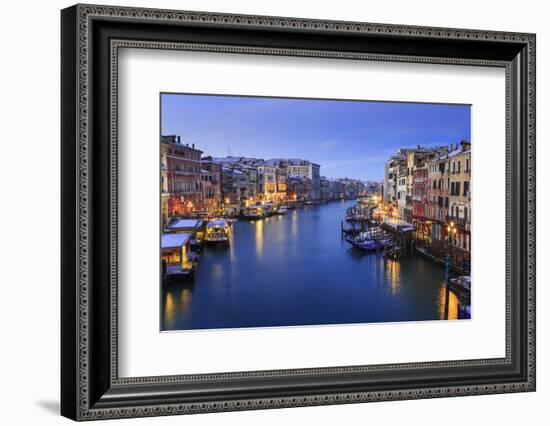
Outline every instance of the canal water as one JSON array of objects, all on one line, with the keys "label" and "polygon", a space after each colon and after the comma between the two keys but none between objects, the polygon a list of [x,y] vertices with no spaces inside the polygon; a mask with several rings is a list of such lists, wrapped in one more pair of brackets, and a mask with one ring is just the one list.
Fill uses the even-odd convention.
[{"label": "canal water", "polygon": [[[418,256],[405,256],[396,261],[384,259],[380,254],[367,254],[353,249],[340,235],[340,224],[347,210],[355,201],[338,201],[291,211],[285,216],[275,216],[256,221],[238,221],[233,225],[230,245],[204,248],[197,279],[194,284],[171,284],[162,290],[162,330],[172,330],[359,323],[436,320],[444,317],[444,268]],[[456,300],[451,300],[449,319],[456,319]]]}]

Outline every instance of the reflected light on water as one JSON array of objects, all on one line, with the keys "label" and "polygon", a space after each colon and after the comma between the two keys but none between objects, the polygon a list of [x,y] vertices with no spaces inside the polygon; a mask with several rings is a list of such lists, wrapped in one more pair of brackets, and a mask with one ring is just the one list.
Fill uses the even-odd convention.
[{"label": "reflected light on water", "polygon": [[264,220],[259,220],[255,222],[255,241],[256,255],[260,258],[262,257],[263,249],[263,228]]},{"label": "reflected light on water", "polygon": [[219,285],[223,283],[223,280],[224,268],[222,264],[213,264],[211,268],[212,274],[214,285]]},{"label": "reflected light on water", "polygon": [[393,260],[388,260],[386,264],[386,274],[387,280],[390,286],[390,291],[392,295],[398,295],[400,290],[401,272],[401,266],[400,262]]},{"label": "reflected light on water", "polygon": [[293,239],[297,239],[298,235],[298,214],[296,210],[293,210],[292,213],[291,224],[290,231],[292,240]]},{"label": "reflected light on water", "polygon": [[180,302],[180,307],[182,311],[186,311],[185,310],[188,306],[191,299],[191,290],[187,288],[183,288],[181,293]]},{"label": "reflected light on water", "polygon": [[165,322],[170,323],[172,323],[174,320],[176,312],[176,309],[172,294],[167,292],[166,297],[165,303],[164,316]]},{"label": "reflected light on water", "polygon": [[[459,301],[457,296],[453,292],[449,291],[449,296],[448,319],[451,320],[458,320],[458,315]],[[445,319],[445,306],[446,290],[446,286],[443,284],[440,289],[439,294],[439,311],[440,319]]]},{"label": "reflected light on water", "polygon": [[187,309],[191,301],[192,295],[192,290],[188,288],[183,288],[178,290],[177,288],[172,292],[166,292],[164,315],[164,322],[165,326],[169,326],[175,322],[179,316],[187,314]]},{"label": "reflected light on water", "polygon": [[234,262],[236,260],[235,241],[235,233],[232,225],[230,229],[229,242],[229,254],[230,262]]}]

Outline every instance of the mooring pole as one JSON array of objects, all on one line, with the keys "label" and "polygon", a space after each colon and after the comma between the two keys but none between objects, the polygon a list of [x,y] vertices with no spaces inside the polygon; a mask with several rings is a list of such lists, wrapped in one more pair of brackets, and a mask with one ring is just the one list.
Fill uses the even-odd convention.
[{"label": "mooring pole", "polygon": [[449,286],[447,280],[445,283],[445,299],[444,318],[446,320],[448,320],[449,312]]}]

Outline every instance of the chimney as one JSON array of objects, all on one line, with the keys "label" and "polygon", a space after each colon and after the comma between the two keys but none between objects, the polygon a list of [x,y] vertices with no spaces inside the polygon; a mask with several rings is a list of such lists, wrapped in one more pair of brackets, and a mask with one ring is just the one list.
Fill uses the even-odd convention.
[{"label": "chimney", "polygon": [[195,148],[195,144],[193,142],[192,146],[193,150]]},{"label": "chimney", "polygon": [[178,134],[177,138],[177,142],[179,145],[180,141],[180,137]]}]

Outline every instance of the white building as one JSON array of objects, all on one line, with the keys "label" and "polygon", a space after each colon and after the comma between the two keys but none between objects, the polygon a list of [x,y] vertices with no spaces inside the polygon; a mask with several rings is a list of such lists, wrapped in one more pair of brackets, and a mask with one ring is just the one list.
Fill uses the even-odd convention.
[{"label": "white building", "polygon": [[403,172],[397,176],[397,183],[396,190],[397,194],[396,196],[398,208],[398,212],[399,218],[403,218],[405,214],[406,202],[408,181],[407,176],[406,169],[403,169]]}]

